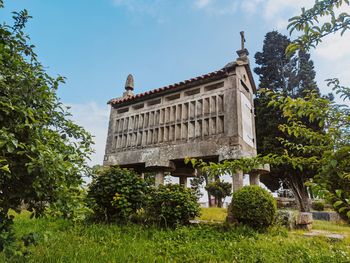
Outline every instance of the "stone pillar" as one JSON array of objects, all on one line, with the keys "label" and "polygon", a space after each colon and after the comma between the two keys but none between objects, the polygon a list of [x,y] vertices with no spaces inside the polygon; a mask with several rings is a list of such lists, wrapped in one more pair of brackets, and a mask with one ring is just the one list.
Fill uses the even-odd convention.
[{"label": "stone pillar", "polygon": [[260,183],[260,175],[257,173],[251,173],[250,175],[249,173],[250,185],[258,185],[259,187]]},{"label": "stone pillar", "polygon": [[181,175],[180,177],[179,175],[179,179],[180,185],[182,185],[185,189],[187,186],[187,176]]},{"label": "stone pillar", "polygon": [[145,175],[144,173],[140,173],[140,178],[144,179]]},{"label": "stone pillar", "polygon": [[160,185],[164,185],[164,172],[162,171],[157,171],[155,174],[155,186],[158,187]]},{"label": "stone pillar", "polygon": [[232,175],[232,191],[235,192],[239,190],[243,187],[243,173],[244,172],[241,171],[237,172],[238,173]]}]

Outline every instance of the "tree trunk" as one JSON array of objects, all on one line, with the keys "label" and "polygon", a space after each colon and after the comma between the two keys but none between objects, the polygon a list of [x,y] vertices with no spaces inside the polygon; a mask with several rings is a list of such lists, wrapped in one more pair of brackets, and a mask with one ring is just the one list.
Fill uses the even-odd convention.
[{"label": "tree trunk", "polygon": [[307,189],[307,188],[304,184],[303,180],[299,178],[299,175],[292,175],[288,181],[286,183],[293,192],[300,212],[310,212],[309,195]]},{"label": "tree trunk", "polygon": [[218,199],[217,206],[218,208],[222,208],[223,204],[222,198],[218,198],[217,201]]},{"label": "tree trunk", "polygon": [[[208,201],[208,205],[209,207],[213,207],[212,201],[211,198],[211,194],[210,196],[209,191],[207,191]],[[207,173],[203,173],[203,175],[206,185],[210,184],[209,183],[208,175]]]}]

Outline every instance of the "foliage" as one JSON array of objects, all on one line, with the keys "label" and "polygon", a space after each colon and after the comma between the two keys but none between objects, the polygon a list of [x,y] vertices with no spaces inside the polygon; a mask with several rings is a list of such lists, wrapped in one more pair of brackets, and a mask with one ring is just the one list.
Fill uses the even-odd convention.
[{"label": "foliage", "polygon": [[7,209],[16,209],[21,202],[29,204],[31,208],[36,208],[38,212],[42,210],[44,203],[56,200],[63,187],[76,186],[82,182],[81,174],[87,171],[86,159],[91,151],[91,136],[82,128],[74,123],[69,119],[70,115],[59,100],[56,93],[59,84],[63,82],[62,76],[55,79],[51,77],[44,71],[44,67],[38,61],[32,45],[27,44],[28,37],[22,30],[29,17],[26,11],[22,11],[14,16],[15,21],[13,26],[2,24],[0,28],[0,116],[1,123],[0,132],[0,187],[1,191],[0,196],[1,206]]},{"label": "foliage", "polygon": [[218,207],[221,208],[223,203],[224,198],[231,195],[232,184],[218,180],[219,181],[215,181],[208,184],[205,188],[208,192],[209,193],[217,199],[218,203]]},{"label": "foliage", "polygon": [[64,191],[61,192],[62,198],[60,198],[55,202],[50,203],[45,210],[45,215],[51,217],[56,217],[69,219],[76,223],[84,221],[90,217],[93,211],[88,207],[87,202],[87,192],[85,188],[79,187],[73,187],[69,188],[64,188]]},{"label": "foliage", "polygon": [[[316,193],[321,191],[323,196],[331,201],[337,211],[345,218],[350,216],[349,192],[350,186],[349,168],[350,160],[349,152],[350,146],[350,119],[349,114],[350,110],[348,107],[335,104],[326,99],[320,98],[311,94],[306,100],[300,99],[295,100],[277,95],[273,95],[274,99],[273,103],[282,109],[284,114],[288,119],[288,123],[280,127],[291,136],[302,140],[302,143],[296,144],[287,140],[283,142],[285,146],[286,150],[284,155],[274,158],[281,161],[282,159],[298,166],[301,171],[305,167],[312,166],[317,168],[317,174],[309,185],[314,188]],[[323,131],[316,131],[302,124],[300,120],[306,118],[312,121],[316,120],[323,128]],[[289,149],[293,150],[294,155],[289,155]],[[337,89],[337,85],[333,88]]]},{"label": "foliage", "polygon": [[182,225],[189,224],[189,220],[193,219],[198,216],[199,216],[200,210],[196,194],[192,189],[186,188],[180,185],[169,184],[167,185],[161,185],[157,188],[152,189],[147,199],[146,212],[147,218],[151,221],[163,226],[168,226],[173,227],[178,225]]},{"label": "foliage", "polygon": [[89,186],[88,193],[88,197],[91,209],[95,212],[93,216],[95,220],[100,221],[124,223],[128,221],[132,215],[136,213],[138,209],[142,208],[145,200],[148,189],[147,185],[143,179],[139,177],[136,173],[130,170],[121,168],[114,166],[116,167],[103,168],[98,171],[97,172]]},{"label": "foliage", "polygon": [[[319,187],[326,190],[325,197],[333,204],[333,208],[337,211],[342,218],[350,223],[350,145],[349,140],[346,146],[341,147],[335,152],[327,152],[321,161],[322,165],[320,171],[320,172],[315,181]],[[347,126],[350,127],[350,122]]]},{"label": "foliage", "polygon": [[324,211],[325,205],[324,206],[324,202],[321,201],[317,201],[312,203],[312,208],[317,211]]},{"label": "foliage", "polygon": [[[34,50],[34,46],[29,43],[29,38],[23,31],[26,23],[30,18],[28,11],[24,10],[13,15],[14,22],[12,26],[5,23],[0,24],[0,162],[0,189],[1,225],[0,242],[2,246],[13,240],[10,229],[11,220],[7,215],[9,209],[19,209],[20,204],[26,204],[30,210],[35,210],[36,214],[41,214],[47,205],[67,196],[61,195],[64,188],[77,187],[82,183],[82,174],[87,172],[86,160],[91,152],[92,140],[90,134],[70,120],[70,115],[66,107],[61,103],[56,94],[59,84],[65,82],[62,77],[52,78],[45,71],[44,66],[40,64]],[[22,253],[14,249],[14,253]],[[1,0],[0,7],[4,7]]]},{"label": "foliage", "polygon": [[37,234],[31,232],[23,234],[20,239],[16,238],[15,232],[13,226],[14,215],[4,214],[1,209],[0,212],[0,251],[2,251],[6,259],[15,262],[22,260],[30,254],[29,246],[37,244]]},{"label": "foliage", "polygon": [[[294,56],[288,56],[285,52],[287,46],[291,43],[289,39],[276,31],[266,33],[262,52],[256,52],[255,57],[257,66],[254,70],[260,77],[259,91],[255,100],[257,149],[259,154],[263,155],[274,154],[279,155],[284,153],[284,145],[279,141],[290,137],[278,127],[288,122],[283,115],[281,109],[269,106],[271,101],[271,97],[267,95],[266,91],[272,91],[292,98],[305,97],[310,90],[319,95],[319,90],[315,81],[315,74],[314,66],[309,54],[301,50]],[[316,171],[305,168],[302,173],[287,164],[282,163],[281,165],[277,165],[271,166],[271,170],[269,174],[261,175],[261,180],[271,191],[275,191],[281,187],[288,188],[294,192],[301,210],[305,211],[309,210],[307,199],[308,199],[308,192],[304,184],[307,180],[315,175]],[[305,121],[303,122],[307,125],[314,125]]]},{"label": "foliage", "polygon": [[265,36],[262,52],[257,52],[254,57],[258,67],[254,68],[254,72],[259,76],[260,87],[270,90],[278,91],[286,94],[292,89],[294,85],[296,61],[294,60],[292,61],[289,57],[285,55],[285,50],[290,43],[290,40],[285,36],[276,31],[271,31],[273,32],[268,32]]},{"label": "foliage", "polygon": [[[66,220],[51,219],[43,218],[30,220],[23,215],[15,217],[15,226],[16,234],[23,235],[32,232],[37,232],[39,236],[38,245],[32,249],[32,253],[28,257],[27,262],[102,262],[229,262],[323,262],[332,263],[349,261],[350,253],[348,248],[350,240],[346,239],[335,242],[330,239],[315,237],[306,238],[302,234],[272,229],[260,234],[246,227],[240,226],[230,227],[219,225],[182,226],[175,229],[161,229],[136,225],[121,226],[110,224],[95,224],[79,225],[72,227],[70,222]],[[350,234],[350,227],[345,225],[337,225],[327,222],[314,222],[314,226],[333,232]],[[0,263],[6,261],[0,252]]]},{"label": "foliage", "polygon": [[320,1],[316,1],[313,7],[307,10],[303,7],[300,15],[290,18],[288,28],[291,34],[294,30],[303,33],[289,45],[287,51],[290,54],[298,50],[308,50],[313,47],[316,47],[322,40],[327,35],[340,31],[342,36],[346,30],[350,29],[350,15],[344,12],[337,15],[337,9],[342,6],[349,6],[349,0],[322,0]]},{"label": "foliage", "polygon": [[275,217],[277,209],[276,201],[275,200],[270,193],[258,186],[246,186],[234,193],[232,197],[232,202],[229,209],[231,210],[233,218],[242,224],[250,226],[254,228],[266,228],[273,224]]},{"label": "foliage", "polygon": [[[207,172],[200,171],[197,175],[197,176],[190,180],[191,188],[192,189],[196,192],[198,199],[203,196],[202,191],[201,193],[201,188],[204,184],[207,185],[209,184],[211,178],[209,178],[209,176]],[[209,207],[212,207],[214,204],[210,193],[206,190],[207,192],[208,203]],[[185,161],[188,162],[188,160]]]},{"label": "foliage", "polygon": [[3,251],[5,248],[10,249],[13,244],[14,244],[15,240],[14,231],[12,227],[13,221],[13,216],[8,216],[0,207],[0,251]]},{"label": "foliage", "polygon": [[187,158],[185,159],[185,163],[191,163],[194,168],[201,169],[203,172],[208,173],[209,176],[213,178],[227,174],[231,175],[231,176],[235,174],[240,171],[246,174],[255,169],[269,162],[272,156],[268,155],[266,156],[258,156],[255,158],[245,158],[230,160],[224,160],[223,162],[219,163],[210,162],[208,163],[202,160],[203,159]]},{"label": "foliage", "polygon": [[[320,118],[320,123],[326,126],[325,134],[316,134],[318,139],[329,144],[323,149],[323,153],[318,163],[319,173],[317,177],[311,184],[315,189],[323,194],[332,202],[334,207],[342,217],[350,221],[349,184],[350,179],[348,166],[350,162],[349,158],[350,140],[350,108],[333,104],[324,106],[320,115],[318,117],[319,109],[311,109],[316,105],[307,101],[303,103],[310,108],[307,113],[301,113],[299,107],[293,112],[310,119]],[[346,13],[336,14],[341,6],[350,6],[349,0],[325,0],[316,2],[313,7],[307,10],[303,9],[301,15],[291,18],[289,26],[291,32],[295,30],[303,33],[287,47],[287,52],[290,56],[297,50],[307,50],[318,45],[326,35],[340,31],[342,36],[350,27],[350,15]],[[328,86],[332,87],[340,97],[346,100],[350,100],[350,88],[342,86],[338,79],[328,79]],[[288,127],[290,131],[296,130],[294,126]],[[304,150],[310,148],[303,145],[300,148]],[[286,106],[290,108],[291,104]],[[298,134],[301,137],[306,137]]]},{"label": "foliage", "polygon": [[201,191],[201,187],[205,181],[205,180],[204,176],[197,176],[193,178],[190,181],[191,188],[196,194],[198,198],[202,197],[203,195]]}]

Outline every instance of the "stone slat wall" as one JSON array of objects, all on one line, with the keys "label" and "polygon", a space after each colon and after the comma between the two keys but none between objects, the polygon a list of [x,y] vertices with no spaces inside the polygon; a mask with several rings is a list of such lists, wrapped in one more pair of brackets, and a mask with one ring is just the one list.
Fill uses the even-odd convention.
[{"label": "stone slat wall", "polygon": [[[206,136],[224,134],[224,93],[217,93],[213,96],[201,94],[199,89],[195,89],[184,93],[184,96],[188,96],[195,97],[196,91],[199,95],[197,99],[188,100],[180,99],[180,94],[170,96],[151,101],[146,101],[143,106],[137,105],[133,107],[134,114],[120,118],[115,119],[113,148],[116,152],[133,148],[153,147],[156,145],[175,142],[199,139],[205,139]],[[215,88],[222,87],[224,82],[217,84]],[[204,87],[205,91],[209,91],[214,87]],[[171,103],[179,98],[179,103],[168,105]],[[146,106],[152,106],[152,110],[146,111]],[[125,112],[125,109],[121,109],[119,113]],[[153,106],[159,104],[159,109]]]}]

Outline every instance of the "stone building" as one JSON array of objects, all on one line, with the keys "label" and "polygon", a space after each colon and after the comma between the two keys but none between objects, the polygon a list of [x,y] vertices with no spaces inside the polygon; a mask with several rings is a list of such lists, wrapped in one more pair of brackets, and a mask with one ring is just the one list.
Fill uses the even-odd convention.
[{"label": "stone building", "polygon": [[[104,165],[118,165],[122,167],[133,169],[142,175],[144,172],[151,171],[156,173],[156,185],[164,184],[164,172],[170,172],[172,176],[179,176],[181,184],[186,185],[187,177],[195,176],[196,172],[191,166],[184,163],[184,157],[194,157],[209,161],[219,162],[223,160],[256,156],[256,147],[253,98],[256,89],[248,58],[248,52],[244,47],[244,38],[242,38],[242,49],[237,52],[238,58],[217,71],[167,86],[138,94],[134,94],[134,84],[133,75],[128,75],[123,96],[109,101],[111,108],[108,133],[104,161]],[[233,176],[233,191],[241,188],[243,184],[243,174],[239,173]],[[259,184],[259,172],[264,172],[257,170],[249,176],[252,184]]]}]

